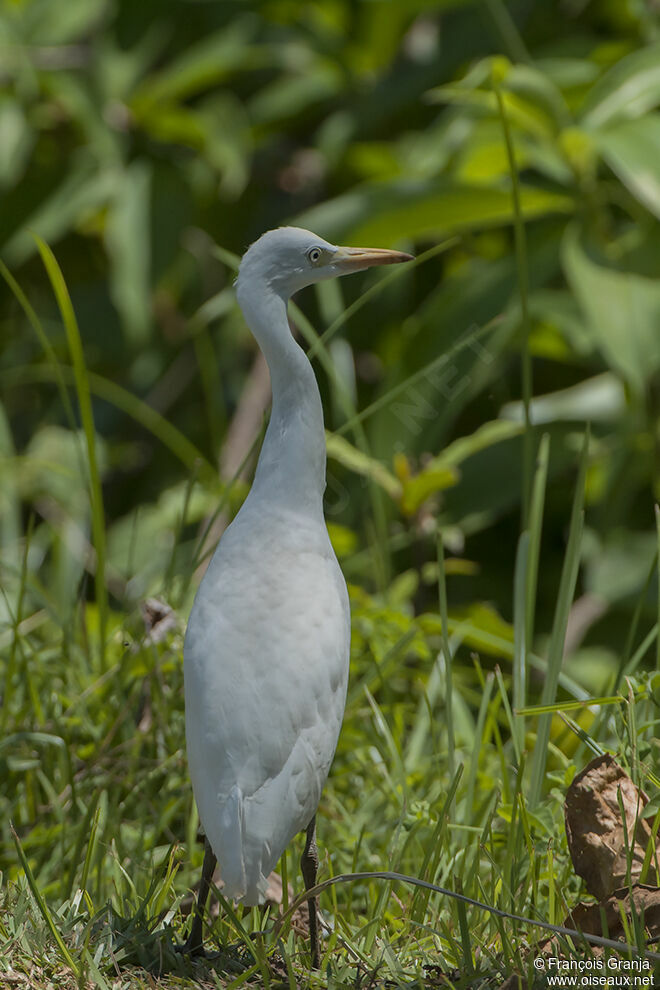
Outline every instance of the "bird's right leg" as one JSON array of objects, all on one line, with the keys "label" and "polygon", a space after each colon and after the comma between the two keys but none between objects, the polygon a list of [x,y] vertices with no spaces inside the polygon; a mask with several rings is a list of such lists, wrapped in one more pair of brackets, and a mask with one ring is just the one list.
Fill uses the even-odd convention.
[{"label": "bird's right leg", "polygon": [[217,860],[215,855],[207,838],[205,838],[205,849],[201,879],[196,902],[193,911],[193,918],[190,933],[181,951],[194,956],[199,955],[204,955],[203,940],[203,917],[210,887]]},{"label": "bird's right leg", "polygon": [[[318,865],[318,853],[316,843],[316,816],[314,815],[306,830],[306,840],[304,849],[301,859],[301,868],[306,890],[312,889],[316,884]],[[320,960],[317,911],[318,903],[316,896],[307,900],[309,920],[310,944],[311,963],[313,968],[318,969],[320,965]]]}]

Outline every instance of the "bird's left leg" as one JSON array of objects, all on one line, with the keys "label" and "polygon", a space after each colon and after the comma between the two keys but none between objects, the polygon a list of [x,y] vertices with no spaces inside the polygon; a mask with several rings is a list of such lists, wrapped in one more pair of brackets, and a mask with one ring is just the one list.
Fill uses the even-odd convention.
[{"label": "bird's left leg", "polygon": [[[305,845],[301,860],[301,868],[306,890],[312,889],[316,884],[318,865],[318,854],[316,842],[316,816],[314,815],[307,828]],[[310,948],[312,967],[316,969],[320,964],[318,921],[317,911],[318,905],[317,898],[313,897],[307,900],[309,918]]]},{"label": "bird's left leg", "polygon": [[186,954],[195,955],[204,955],[203,940],[203,916],[213,875],[217,860],[209,842],[206,837],[201,880],[195,905],[193,909],[193,918],[190,933],[181,951]]}]

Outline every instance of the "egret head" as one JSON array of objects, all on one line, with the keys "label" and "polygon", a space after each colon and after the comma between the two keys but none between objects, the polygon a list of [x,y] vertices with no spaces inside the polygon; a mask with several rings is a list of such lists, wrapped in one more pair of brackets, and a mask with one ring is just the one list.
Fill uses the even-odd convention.
[{"label": "egret head", "polygon": [[265,232],[248,250],[242,258],[237,281],[237,291],[241,293],[248,290],[250,286],[265,285],[285,299],[303,287],[322,280],[362,270],[372,266],[393,264],[412,260],[412,256],[403,252],[374,248],[341,247],[329,243],[322,238],[304,229],[293,227],[285,227]]}]

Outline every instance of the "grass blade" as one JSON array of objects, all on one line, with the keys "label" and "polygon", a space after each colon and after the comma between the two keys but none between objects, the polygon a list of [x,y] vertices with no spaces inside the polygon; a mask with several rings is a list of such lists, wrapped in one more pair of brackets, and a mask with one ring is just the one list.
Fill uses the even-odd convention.
[{"label": "grass blade", "polygon": [[527,608],[529,600],[527,596],[529,552],[529,531],[524,531],[519,538],[514,575],[514,654],[512,670],[512,692],[513,708],[518,717],[514,724],[513,739],[518,760],[524,747],[525,731],[524,717],[520,714],[525,704],[527,679],[526,673],[527,669],[526,661],[528,646],[526,635],[528,625],[527,620]]},{"label": "grass blade", "polygon": [[[555,700],[563,658],[563,651],[568,618],[577,579],[580,557],[585,483],[590,434],[588,429],[585,434],[572,509],[567,547],[561,576],[557,602],[548,652],[548,663],[541,701],[542,705],[552,705]],[[532,761],[529,800],[529,807],[533,810],[541,797],[551,725],[551,714],[540,715]]]},{"label": "grass blade", "polygon": [[525,642],[527,651],[532,650],[534,635],[536,600],[545,496],[548,471],[550,446],[550,436],[546,433],[541,437],[537,457],[537,466],[533,483],[528,524],[529,540],[529,547],[527,563],[527,585],[525,609]]},{"label": "grass blade", "polygon": [[[442,629],[442,650],[444,662],[445,684],[445,710],[447,733],[447,759],[449,779],[453,780],[455,776],[455,744],[453,718],[453,692],[452,659],[449,642],[448,625],[448,613],[443,535],[439,529],[437,543],[438,583],[440,612]],[[453,812],[453,806],[449,811],[450,817]]]},{"label": "grass blade", "polygon": [[0,259],[0,273],[5,280],[24,312],[27,319],[34,331],[45,353],[54,375],[68,422],[74,431],[76,426],[74,411],[69,399],[61,367],[56,354],[44,330],[40,320],[22,289],[5,264]]},{"label": "grass blade", "polygon": [[76,976],[79,977],[79,969],[62,938],[45,901],[40,893],[33,874],[17,833],[12,825],[9,826],[16,848],[18,856],[24,871],[28,884],[37,904],[38,908],[54,939],[64,960]]},{"label": "grass blade", "polygon": [[[657,560],[660,561],[660,507],[657,503],[655,506],[656,532],[658,543]],[[660,635],[656,641],[656,667],[660,672]],[[660,624],[660,578],[658,581],[658,601],[657,605],[658,611],[658,621]],[[659,566],[659,575],[660,573],[660,564]]]},{"label": "grass blade", "polygon": [[96,451],[95,430],[89,382],[80,333],[70,297],[62,272],[50,247],[39,237],[35,235],[36,242],[55,294],[65,328],[73,365],[77,395],[86,444],[88,457],[93,541],[97,557],[95,576],[96,599],[99,615],[99,642],[101,669],[105,668],[105,641],[108,616],[108,598],[105,580],[106,552],[105,522],[102,491]]},{"label": "grass blade", "polygon": [[521,208],[519,180],[514,148],[508,119],[502,97],[499,78],[502,72],[500,59],[494,63],[491,77],[500,116],[512,185],[511,189],[514,221],[514,234],[521,312],[522,333],[521,356],[522,399],[524,412],[523,469],[522,513],[523,527],[527,527],[530,507],[533,446],[533,433],[530,414],[531,399],[533,390],[531,353],[529,347],[531,324],[529,309],[529,276],[527,258],[527,247],[525,227]]},{"label": "grass blade", "polygon": [[[200,468],[200,476],[217,477],[217,471],[199,449],[183,434],[154,408],[115,382],[87,370],[87,378],[91,393],[107,402],[131,418],[140,426],[149,432],[189,470]],[[33,383],[48,383],[61,380],[65,386],[76,384],[74,369],[67,365],[59,365],[57,371],[47,365],[18,367],[12,370],[11,378],[2,376],[3,387]]]},{"label": "grass blade", "polygon": [[499,315],[487,323],[470,330],[446,351],[435,358],[387,391],[334,431],[338,436],[354,430],[356,425],[373,416],[376,412],[392,403],[397,397],[406,393],[419,382],[429,378],[440,369],[451,365],[452,359],[468,348],[473,348],[475,344],[488,335],[497,327],[501,326],[503,322],[503,317]]}]

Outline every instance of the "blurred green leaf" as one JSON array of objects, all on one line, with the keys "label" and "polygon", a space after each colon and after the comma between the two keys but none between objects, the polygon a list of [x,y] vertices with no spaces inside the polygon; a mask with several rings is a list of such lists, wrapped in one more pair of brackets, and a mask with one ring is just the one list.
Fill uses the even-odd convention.
[{"label": "blurred green leaf", "polygon": [[166,570],[178,533],[184,507],[186,512],[186,524],[199,524],[213,512],[220,497],[219,486],[205,490],[197,485],[188,498],[188,482],[181,482],[162,492],[155,503],[142,504],[137,517],[133,513],[118,520],[110,527],[108,537],[108,562],[119,573],[132,581],[131,594],[136,598],[150,594],[158,594],[162,586],[162,576]]},{"label": "blurred green leaf", "polygon": [[25,217],[22,225],[4,246],[4,257],[10,265],[17,265],[23,263],[36,252],[36,246],[33,234],[37,234],[48,242],[55,243],[82,219],[88,217],[105,206],[116,190],[119,177],[114,170],[98,169],[96,163],[85,150],[81,150],[71,156],[68,173],[61,183],[30,215]]},{"label": "blurred green leaf", "polygon": [[[502,137],[501,124],[493,118],[475,123],[470,139],[457,157],[454,173],[458,181],[470,185],[494,185],[510,174],[506,147]],[[530,146],[522,140],[514,140],[515,157],[519,168],[525,168],[529,161]]]},{"label": "blurred green leaf", "polygon": [[433,494],[456,484],[459,477],[458,466],[465,460],[501,441],[521,434],[520,424],[503,421],[494,421],[478,428],[472,435],[459,438],[445,448],[443,452],[429,461],[419,473],[403,482],[402,509],[406,514],[413,515],[425,500]]},{"label": "blurred green leaf", "polygon": [[45,95],[51,102],[51,106],[56,107],[58,115],[80,129],[83,142],[92,160],[109,171],[113,167],[122,168],[122,143],[116,128],[108,126],[107,115],[117,114],[116,106],[111,108],[100,101],[95,88],[91,88],[82,73],[66,72],[52,72],[44,80]]},{"label": "blurred green leaf", "polygon": [[105,232],[105,240],[111,264],[110,273],[111,293],[121,317],[122,327],[128,343],[134,348],[144,344],[148,338],[151,322],[150,267],[151,249],[150,201],[151,169],[148,163],[137,160],[128,167],[118,185],[110,207]]},{"label": "blurred green leaf", "polygon": [[245,69],[249,60],[254,65],[251,43],[256,27],[255,19],[248,14],[234,20],[231,24],[188,46],[178,58],[170,60],[167,66],[145,80],[134,93],[131,102],[131,108],[139,119],[145,112],[153,112],[157,107],[184,100],[225,79],[238,69]]},{"label": "blurred green leaf", "polygon": [[344,79],[341,69],[331,63],[308,66],[298,75],[285,77],[275,81],[268,87],[260,91],[250,102],[248,109],[251,119],[259,126],[273,125],[295,117],[311,105],[327,100],[337,95],[343,87]]},{"label": "blurred green leaf", "polygon": [[0,487],[0,546],[7,563],[11,563],[14,567],[18,567],[19,553],[19,539],[22,531],[20,509],[21,511],[17,481],[11,469],[15,450],[9,422],[4,407],[0,402],[0,474],[3,478],[3,483]]},{"label": "blurred green leaf", "polygon": [[624,119],[639,117],[660,104],[660,42],[632,53],[619,61],[593,86],[582,108],[582,123],[591,129],[602,128]]},{"label": "blurred green leaf", "polygon": [[31,45],[56,46],[75,41],[82,35],[92,30],[108,11],[110,0],[67,0],[66,4],[55,4],[46,0],[33,0],[29,3],[11,5],[18,8],[21,15],[21,25],[25,42]]},{"label": "blurred green leaf", "polygon": [[551,75],[536,65],[528,65],[520,64],[512,66],[502,85],[505,107],[507,111],[506,94],[508,90],[533,105],[542,112],[547,120],[552,122],[555,131],[566,125],[570,118],[568,108],[559,87]]},{"label": "blurred green leaf", "polygon": [[0,189],[11,186],[21,174],[34,143],[36,136],[29,125],[22,107],[18,102],[8,97],[0,98]]},{"label": "blurred green leaf", "polygon": [[[581,420],[587,422],[615,422],[625,413],[626,405],[625,391],[619,378],[608,371],[602,374],[580,382],[573,386],[544,395],[535,396],[532,400],[530,408],[532,423],[538,424],[555,422],[561,420]],[[522,403],[516,402],[504,405],[501,415],[518,423],[523,423],[524,414]]]},{"label": "blurred green leaf", "polygon": [[483,424],[470,435],[456,440],[447,446],[444,450],[432,463],[458,466],[466,459],[494,445],[518,435],[522,432],[518,424],[507,423],[500,420]]},{"label": "blurred green leaf", "polygon": [[[451,610],[448,619],[449,633],[458,636],[468,646],[493,656],[512,659],[513,653],[514,630],[512,625],[504,620],[490,605],[476,604],[457,610]],[[418,621],[422,629],[429,635],[440,636],[442,631],[440,616],[435,614],[427,613],[419,617]]]},{"label": "blurred green leaf", "polygon": [[554,82],[561,91],[571,90],[580,87],[589,85],[597,79],[600,73],[598,65],[593,61],[586,58],[571,57],[564,54],[544,57],[535,60],[536,68]]},{"label": "blurred green leaf", "polygon": [[596,143],[608,164],[635,197],[660,219],[660,113],[651,113],[641,117],[624,121],[596,135]]},{"label": "blurred green leaf", "polygon": [[244,190],[250,178],[250,156],[252,149],[252,140],[248,115],[243,105],[229,94],[223,94],[207,99],[203,104],[200,111],[205,129],[205,142],[204,149],[210,162],[215,166],[222,176],[221,189],[223,196],[233,198],[239,196]]},{"label": "blurred green leaf", "polygon": [[562,251],[562,256],[567,278],[583,310],[595,342],[612,368],[617,369],[639,395],[648,379],[660,366],[660,282],[632,273],[606,268],[592,261],[581,247],[577,228],[567,231]]},{"label": "blurred green leaf", "polygon": [[454,485],[457,481],[459,476],[455,468],[444,465],[439,465],[434,467],[426,467],[417,474],[404,481],[401,502],[401,508],[405,515],[413,515],[426,500],[434,494]]},{"label": "blurred green leaf", "polygon": [[644,586],[655,555],[657,544],[653,533],[635,532],[622,528],[606,534],[601,540],[593,530],[585,542],[584,559],[584,578],[585,590],[608,604],[619,602],[638,593]]},{"label": "blurred green leaf", "polygon": [[[463,185],[444,179],[431,182],[405,181],[364,185],[339,197],[312,208],[298,217],[296,222],[303,226],[322,231],[326,237],[336,239],[349,237],[353,240],[376,244],[398,242],[404,239],[439,237],[450,233],[512,222],[513,216],[510,193],[505,189]],[[529,219],[554,213],[572,213],[575,202],[568,196],[523,185],[521,189],[521,208],[524,216]]]},{"label": "blurred green leaf", "polygon": [[[87,456],[84,441],[84,434],[80,431],[74,434],[70,430],[53,424],[39,429],[30,440],[19,466],[18,478],[23,496],[32,499],[38,499],[46,496],[66,508],[75,517],[86,517],[89,509]],[[108,459],[107,446],[97,433],[95,443],[98,459],[99,471],[102,477],[107,473]]]},{"label": "blurred green leaf", "polygon": [[[513,124],[524,132],[539,138],[551,137],[556,130],[556,122],[536,104],[513,92],[503,91],[502,95],[506,110]],[[467,107],[495,118],[498,113],[496,97],[494,92],[481,89],[471,89],[457,85],[445,85],[433,89],[427,95],[429,101]]]},{"label": "blurred green leaf", "polygon": [[153,139],[168,144],[178,144],[195,150],[222,174],[222,188],[225,195],[235,196],[241,193],[248,179],[248,159],[250,143],[246,116],[240,104],[228,94],[219,95],[202,102],[194,109],[184,105],[170,104],[152,106],[143,112],[140,121],[143,128]]},{"label": "blurred green leaf", "polygon": [[394,499],[398,498],[401,493],[401,485],[397,478],[379,461],[354,447],[345,438],[326,431],[326,440],[327,456],[335,460],[360,476],[370,478],[378,484]]}]

